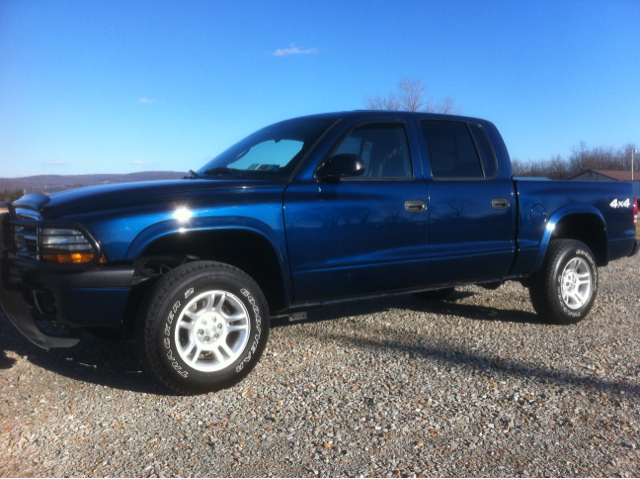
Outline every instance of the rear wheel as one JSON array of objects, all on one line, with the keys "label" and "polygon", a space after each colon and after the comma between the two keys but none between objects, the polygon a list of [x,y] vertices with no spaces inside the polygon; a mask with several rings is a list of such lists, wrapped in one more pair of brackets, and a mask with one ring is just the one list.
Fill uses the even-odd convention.
[{"label": "rear wheel", "polygon": [[150,293],[138,323],[137,338],[141,348],[142,358],[148,369],[157,379],[170,388],[180,393],[191,394],[218,390],[236,384],[255,367],[266,345],[269,325],[269,315],[265,298],[254,280],[237,268],[225,264],[205,261],[198,261],[177,267],[162,278]]},{"label": "rear wheel", "polygon": [[446,288],[440,289],[435,290],[425,291],[414,293],[413,294],[416,298],[427,301],[434,301],[445,300],[455,289],[455,287],[450,287]]},{"label": "rear wheel", "polygon": [[559,324],[573,324],[579,322],[587,316],[595,300],[598,283],[598,272],[593,253],[585,244],[576,240],[560,239],[551,241],[541,271],[532,277],[530,283],[530,297],[535,310],[547,322]]}]

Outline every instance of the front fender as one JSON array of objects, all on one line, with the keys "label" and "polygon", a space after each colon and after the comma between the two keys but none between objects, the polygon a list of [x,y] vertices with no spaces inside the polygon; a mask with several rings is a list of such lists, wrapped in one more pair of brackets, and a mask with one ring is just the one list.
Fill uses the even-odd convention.
[{"label": "front fender", "polygon": [[285,289],[286,297],[291,297],[291,277],[286,248],[275,231],[266,224],[253,218],[245,217],[198,217],[185,221],[180,221],[175,219],[163,221],[149,226],[138,234],[130,245],[126,254],[126,260],[133,262],[155,241],[163,237],[174,234],[188,234],[192,232],[234,230],[243,230],[258,234],[265,238],[273,247],[280,265],[283,284]]},{"label": "front fender", "polygon": [[589,205],[570,205],[558,209],[550,218],[543,234],[536,261],[532,273],[539,271],[542,267],[551,238],[558,223],[564,218],[570,215],[577,214],[587,214],[596,216],[599,220],[606,236],[606,222],[601,212],[593,206]]}]

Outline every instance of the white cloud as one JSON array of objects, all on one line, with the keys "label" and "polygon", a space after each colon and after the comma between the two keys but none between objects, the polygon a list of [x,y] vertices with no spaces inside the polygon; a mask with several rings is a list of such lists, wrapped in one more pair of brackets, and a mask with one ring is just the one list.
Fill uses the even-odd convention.
[{"label": "white cloud", "polygon": [[295,43],[290,44],[290,48],[278,49],[272,54],[275,56],[282,56],[294,54],[316,54],[318,49],[314,48],[303,50],[297,47]]},{"label": "white cloud", "polygon": [[155,104],[153,103],[160,104],[165,104],[165,101],[161,100],[150,99],[144,98],[140,98],[139,100],[138,98],[138,103],[143,104]]},{"label": "white cloud", "polygon": [[136,160],[131,163],[133,165],[145,165],[149,164],[149,162],[140,160]]}]

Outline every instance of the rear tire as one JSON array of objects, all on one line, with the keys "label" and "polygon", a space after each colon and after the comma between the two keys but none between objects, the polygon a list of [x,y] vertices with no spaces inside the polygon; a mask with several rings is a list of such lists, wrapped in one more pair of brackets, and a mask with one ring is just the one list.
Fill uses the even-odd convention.
[{"label": "rear tire", "polygon": [[551,241],[541,270],[531,278],[529,290],[532,304],[537,313],[547,322],[557,324],[573,324],[577,323],[586,317],[592,307],[596,297],[598,282],[598,272],[594,255],[588,247],[580,241],[568,239],[559,239]]},{"label": "rear tire", "polygon": [[215,391],[232,386],[246,377],[259,361],[267,341],[269,326],[269,314],[267,304],[262,292],[253,279],[239,269],[226,264],[207,261],[198,261],[179,266],[163,276],[149,293],[140,313],[136,334],[142,359],[149,371],[164,385],[181,394],[195,394]]},{"label": "rear tire", "polygon": [[414,293],[412,294],[418,299],[426,301],[438,301],[445,300],[455,289],[455,287],[444,288],[435,290],[425,291]]}]

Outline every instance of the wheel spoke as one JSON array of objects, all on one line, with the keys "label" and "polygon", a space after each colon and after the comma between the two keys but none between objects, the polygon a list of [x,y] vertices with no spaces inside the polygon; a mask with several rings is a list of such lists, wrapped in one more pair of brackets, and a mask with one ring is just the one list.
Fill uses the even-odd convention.
[{"label": "wheel spoke", "polygon": [[212,310],[217,313],[222,314],[222,307],[225,301],[226,297],[226,292],[222,294],[218,302],[218,304],[212,307]]},{"label": "wheel spoke", "polygon": [[585,284],[587,284],[591,282],[591,276],[589,272],[581,274],[577,274],[578,281],[577,282],[578,285]]},{"label": "wheel spoke", "polygon": [[193,337],[188,338],[190,339],[189,343],[185,346],[179,346],[179,351],[182,355],[183,357],[187,357],[193,350],[195,346],[195,341]]},{"label": "wheel spoke", "polygon": [[213,310],[214,305],[215,301],[215,292],[211,292],[206,298],[206,303],[204,309],[203,307],[203,311],[209,311]]},{"label": "wheel spoke", "polygon": [[199,316],[199,312],[190,310],[191,309],[185,309],[184,311],[184,315],[188,317],[190,320],[195,321]]},{"label": "wheel spoke", "polygon": [[575,291],[571,293],[570,292],[569,297],[572,301],[573,299],[573,306],[577,307],[579,306],[581,302]]},{"label": "wheel spoke", "polygon": [[243,310],[232,315],[229,315],[223,312],[221,312],[221,314],[225,319],[227,323],[227,324],[231,324],[232,322],[236,321],[247,318]]},{"label": "wheel spoke", "polygon": [[224,343],[224,342],[220,344],[220,349],[222,349],[231,359],[234,355],[233,352],[226,343]]},{"label": "wheel spoke", "polygon": [[191,362],[191,364],[195,365],[198,360],[202,350],[199,346],[196,346],[195,351],[195,353],[192,358],[190,362]]},{"label": "wheel spoke", "polygon": [[225,360],[224,356],[221,353],[218,348],[213,348],[211,351],[213,354],[215,358],[218,363],[223,363]]},{"label": "wheel spoke", "polygon": [[228,333],[236,331],[245,331],[249,329],[249,325],[247,324],[242,324],[238,325],[231,325],[227,327],[227,331]]},{"label": "wheel spoke", "polygon": [[191,321],[184,321],[184,320],[179,323],[178,327],[181,329],[188,330],[186,331],[192,332],[195,325],[195,323]]}]

